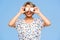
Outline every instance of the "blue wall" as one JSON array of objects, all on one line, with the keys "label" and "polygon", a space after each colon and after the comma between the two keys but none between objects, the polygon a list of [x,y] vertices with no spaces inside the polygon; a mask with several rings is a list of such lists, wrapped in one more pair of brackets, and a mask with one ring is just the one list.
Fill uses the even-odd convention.
[{"label": "blue wall", "polygon": [[[51,26],[47,27],[45,27],[42,31],[41,40],[60,40],[60,24],[59,26],[60,22],[60,0],[29,0],[30,1],[34,3],[34,5],[35,3],[37,7],[38,6],[43,14],[48,18],[49,18],[49,19],[51,22]],[[19,11],[21,6],[27,1],[29,1],[27,0],[0,0],[0,40],[18,40],[18,35],[16,30],[15,29],[8,26],[8,23],[10,20],[11,19],[16,15],[17,12],[18,14],[18,10]],[[23,17],[23,16],[24,15],[20,16]]]}]

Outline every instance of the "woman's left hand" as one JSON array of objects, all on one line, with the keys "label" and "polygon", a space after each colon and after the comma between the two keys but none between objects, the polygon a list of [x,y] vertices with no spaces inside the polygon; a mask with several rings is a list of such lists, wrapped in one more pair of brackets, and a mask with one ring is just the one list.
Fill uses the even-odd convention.
[{"label": "woman's left hand", "polygon": [[38,7],[34,7],[34,13],[39,14],[40,12],[40,11]]}]

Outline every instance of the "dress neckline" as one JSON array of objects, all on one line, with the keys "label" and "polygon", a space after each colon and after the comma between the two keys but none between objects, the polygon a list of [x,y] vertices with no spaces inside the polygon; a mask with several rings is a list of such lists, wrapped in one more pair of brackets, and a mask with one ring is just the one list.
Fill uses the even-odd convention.
[{"label": "dress neckline", "polygon": [[24,18],[23,21],[25,24],[33,24],[35,20],[35,18],[32,19],[34,20],[30,23],[27,23],[25,20]]}]

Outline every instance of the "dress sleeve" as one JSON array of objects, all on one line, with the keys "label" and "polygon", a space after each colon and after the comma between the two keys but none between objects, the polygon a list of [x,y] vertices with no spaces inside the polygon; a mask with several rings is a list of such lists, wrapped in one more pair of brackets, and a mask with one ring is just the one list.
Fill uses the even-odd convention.
[{"label": "dress sleeve", "polygon": [[43,23],[45,22],[41,19],[43,18],[37,18],[38,23],[41,28],[45,27],[44,26]]},{"label": "dress sleeve", "polygon": [[15,26],[15,29],[19,29],[17,28],[21,26],[21,19],[17,19],[17,20],[15,24],[16,28]]}]

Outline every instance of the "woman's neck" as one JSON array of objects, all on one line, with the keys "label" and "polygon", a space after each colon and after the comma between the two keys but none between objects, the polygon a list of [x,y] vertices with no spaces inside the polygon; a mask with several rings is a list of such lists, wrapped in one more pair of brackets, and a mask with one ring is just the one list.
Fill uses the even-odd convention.
[{"label": "woman's neck", "polygon": [[32,17],[25,17],[26,20],[32,20],[34,18]]}]

